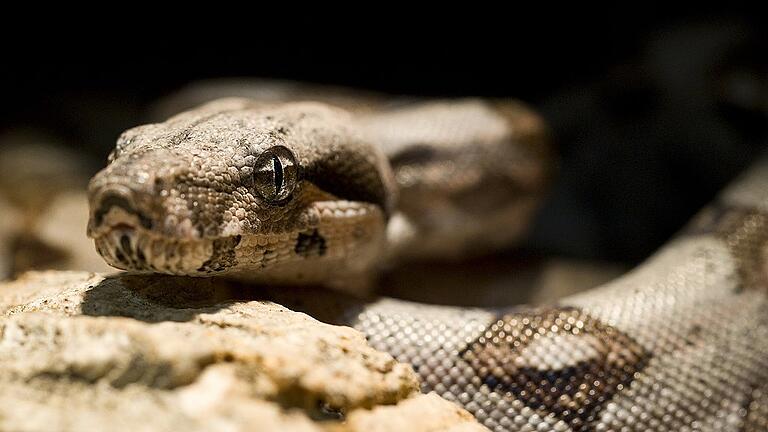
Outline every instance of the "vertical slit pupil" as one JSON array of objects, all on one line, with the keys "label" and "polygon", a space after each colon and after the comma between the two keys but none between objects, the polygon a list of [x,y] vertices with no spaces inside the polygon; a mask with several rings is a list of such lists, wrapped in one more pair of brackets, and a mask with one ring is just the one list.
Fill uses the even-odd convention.
[{"label": "vertical slit pupil", "polygon": [[282,163],[278,157],[273,155],[272,158],[273,169],[274,175],[275,195],[279,196],[283,188],[284,175]]}]

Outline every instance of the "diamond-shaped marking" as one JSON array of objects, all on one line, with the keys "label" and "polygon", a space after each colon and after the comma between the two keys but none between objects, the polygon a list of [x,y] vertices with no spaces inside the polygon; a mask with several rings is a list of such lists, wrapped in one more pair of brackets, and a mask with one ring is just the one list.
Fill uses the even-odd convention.
[{"label": "diamond-shaped marking", "polygon": [[[578,309],[571,308],[537,310],[505,315],[490,325],[487,330],[460,354],[489,387],[501,393],[510,393],[530,407],[546,415],[552,413],[570,425],[574,431],[585,430],[615,393],[629,384],[648,362],[651,355],[629,336]],[[547,343],[554,337],[558,337],[558,344]],[[569,341],[571,346],[561,346]],[[580,356],[572,355],[577,350]]]}]

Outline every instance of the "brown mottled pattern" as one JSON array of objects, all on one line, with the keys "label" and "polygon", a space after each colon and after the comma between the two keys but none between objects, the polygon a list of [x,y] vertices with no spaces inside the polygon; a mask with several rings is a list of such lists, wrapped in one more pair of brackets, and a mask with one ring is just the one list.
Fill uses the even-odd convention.
[{"label": "brown mottled pattern", "polygon": [[[700,218],[692,227],[635,270],[613,282],[559,301],[562,306],[542,309],[519,308],[501,316],[489,311],[420,305],[392,300],[367,305],[349,321],[368,335],[372,344],[414,365],[424,381],[423,389],[461,403],[492,431],[722,431],[764,430],[768,422],[768,301],[760,262],[765,231],[759,229],[765,218],[760,213],[732,206],[713,209],[714,217]],[[758,179],[768,186],[768,177]]]},{"label": "brown mottled pattern", "polygon": [[392,352],[399,360],[413,363],[424,380],[424,388],[461,403],[490,429],[497,431],[586,431],[763,431],[768,424],[768,301],[766,297],[766,214],[762,210],[768,203],[768,171],[760,164],[754,171],[765,175],[748,177],[740,183],[752,192],[753,203],[721,199],[695,219],[689,228],[644,264],[614,282],[560,301],[561,306],[548,309],[519,309],[500,317],[488,311],[420,306],[399,302],[369,305],[351,321],[368,335],[374,346]]},{"label": "brown mottled pattern", "polygon": [[[460,354],[491,388],[510,393],[543,416],[554,413],[556,417],[563,420],[575,431],[586,430],[596,420],[596,415],[611,398],[615,392],[620,390],[631,381],[636,373],[641,370],[651,355],[629,336],[575,308],[560,308],[503,315]],[[546,349],[535,351],[537,343],[556,344],[569,353],[561,358]],[[570,339],[553,340],[555,336],[572,336],[584,340],[585,346],[569,345]],[[573,357],[574,351],[583,351],[583,358]],[[526,356],[527,349],[535,352]]]},{"label": "brown mottled pattern", "polygon": [[213,252],[209,260],[205,261],[198,271],[207,272],[213,273],[220,272],[225,269],[237,265],[237,260],[234,251],[235,248],[241,240],[240,236],[234,236],[221,239],[214,240],[213,245]]},{"label": "brown mottled pattern", "polygon": [[743,288],[767,287],[768,283],[768,250],[766,246],[768,242],[768,215],[756,209],[733,207],[728,207],[720,202],[701,212],[694,220],[688,230],[688,234],[695,235],[714,235],[724,241],[738,262]]}]

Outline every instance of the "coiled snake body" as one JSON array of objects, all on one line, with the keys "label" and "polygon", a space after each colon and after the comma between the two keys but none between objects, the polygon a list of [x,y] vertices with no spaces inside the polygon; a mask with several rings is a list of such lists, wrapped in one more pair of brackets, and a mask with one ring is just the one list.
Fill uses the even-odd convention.
[{"label": "coiled snake body", "polygon": [[[284,101],[232,99],[220,100],[178,115],[165,122],[133,128],[122,135],[107,167],[91,180],[89,233],[106,262],[119,268],[189,276],[224,276],[273,285],[321,284],[348,290],[358,290],[376,267],[425,256],[453,259],[506,247],[519,238],[547,180],[549,158],[540,119],[522,105],[507,101],[466,100],[404,103],[373,99],[361,103],[312,96],[346,109],[315,102],[292,102],[293,96]],[[517,307],[495,310],[424,305],[389,299],[356,304],[339,313],[339,319],[366,333],[372,345],[412,364],[423,380],[422,386],[462,405],[492,430],[553,431],[613,430],[617,431],[768,430],[768,317],[766,306],[768,239],[768,163],[760,163],[730,187],[681,234],[635,270],[606,285],[562,299],[548,307]]]}]

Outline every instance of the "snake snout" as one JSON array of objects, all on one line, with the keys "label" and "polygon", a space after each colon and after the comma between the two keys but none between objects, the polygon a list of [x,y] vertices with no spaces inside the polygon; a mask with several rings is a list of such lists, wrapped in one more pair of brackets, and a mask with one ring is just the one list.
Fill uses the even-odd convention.
[{"label": "snake snout", "polygon": [[[116,209],[127,215],[130,218],[134,218],[140,226],[146,229],[152,229],[152,220],[139,209],[137,203],[135,193],[126,187],[119,185],[107,185],[92,193],[90,205],[91,207],[91,220],[89,224],[90,230],[94,230],[104,226],[107,214]],[[129,225],[124,220],[120,225]]]}]

